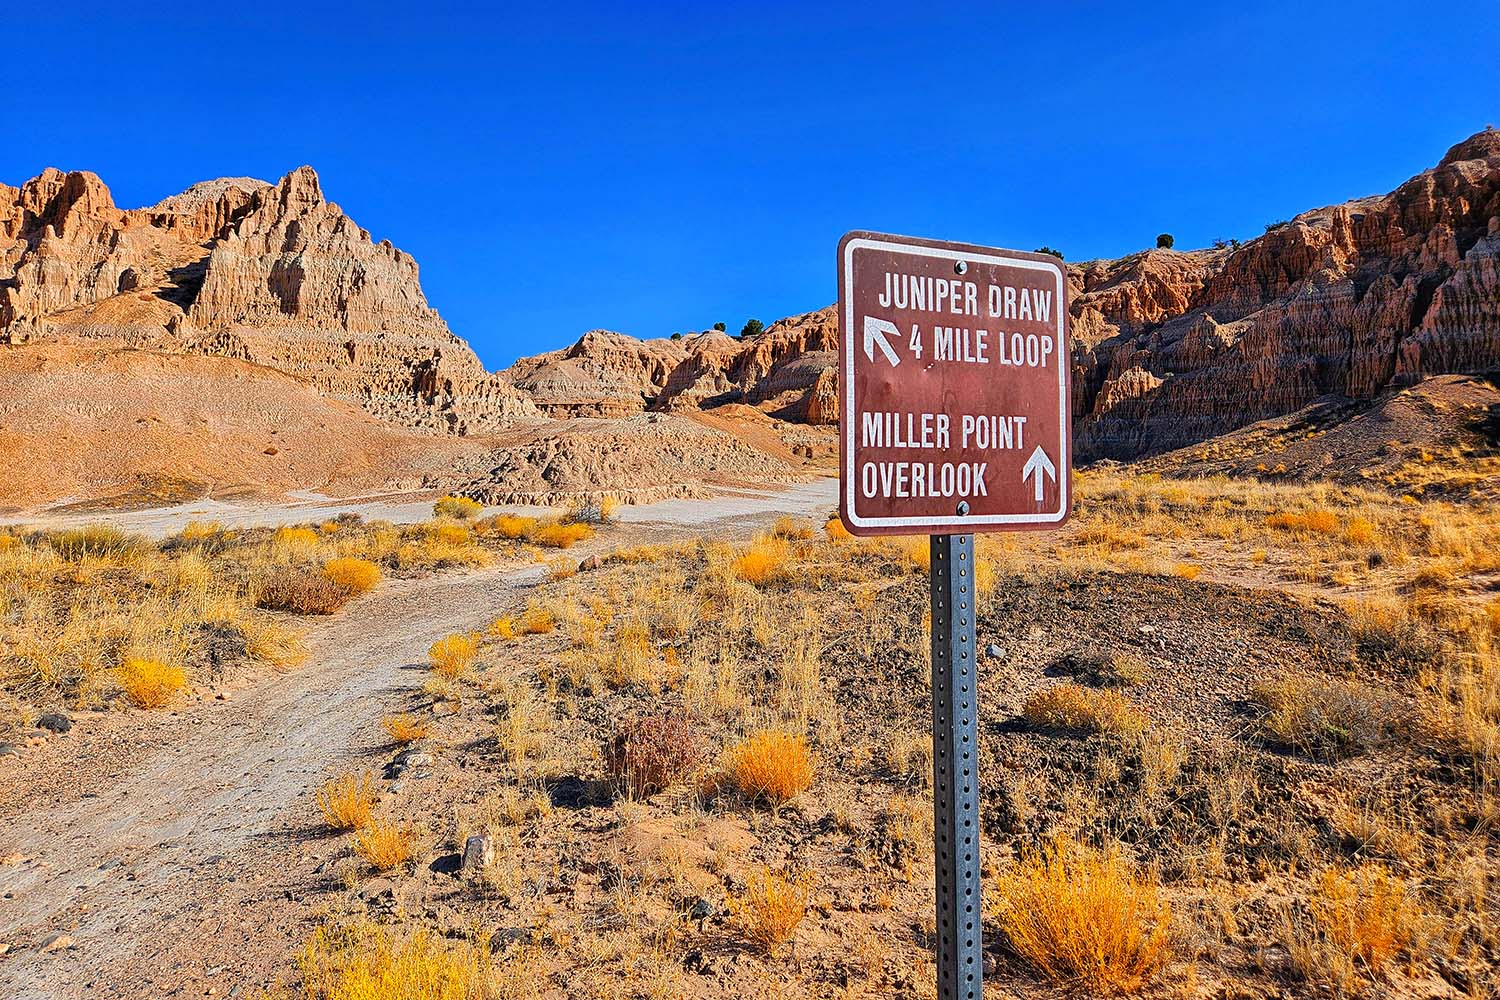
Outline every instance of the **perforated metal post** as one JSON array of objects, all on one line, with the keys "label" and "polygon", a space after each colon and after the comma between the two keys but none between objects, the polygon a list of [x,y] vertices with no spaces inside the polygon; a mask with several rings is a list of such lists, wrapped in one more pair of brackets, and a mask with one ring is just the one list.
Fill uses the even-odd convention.
[{"label": "perforated metal post", "polygon": [[930,535],[931,644],[934,763],[934,839],[936,882],[936,959],[939,1000],[981,1000],[982,980],[977,759],[977,682],[972,535]]}]

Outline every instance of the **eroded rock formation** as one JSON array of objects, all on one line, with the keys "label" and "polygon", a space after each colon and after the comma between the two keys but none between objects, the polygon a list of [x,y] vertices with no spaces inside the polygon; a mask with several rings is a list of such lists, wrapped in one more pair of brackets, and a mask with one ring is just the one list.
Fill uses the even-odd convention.
[{"label": "eroded rock formation", "polygon": [[1080,455],[1126,457],[1175,448],[1302,407],[1325,394],[1368,399],[1385,387],[1441,373],[1475,373],[1500,369],[1500,132],[1486,130],[1453,147],[1436,167],[1414,177],[1390,194],[1305,213],[1238,248],[1180,253],[1157,249],[1120,260],[1071,266],[1076,440]]},{"label": "eroded rock formation", "polygon": [[405,425],[462,434],[487,432],[541,415],[529,398],[506,381],[489,376],[466,343],[454,335],[422,296],[416,261],[384,240],[378,244],[335,204],[325,200],[314,170],[302,166],[273,185],[238,177],[205,182],[147,209],[119,210],[102,182],[91,173],[49,170],[18,188],[0,187],[0,343],[76,342],[224,356],[265,365],[304,379],[329,397],[359,405],[369,412]]}]

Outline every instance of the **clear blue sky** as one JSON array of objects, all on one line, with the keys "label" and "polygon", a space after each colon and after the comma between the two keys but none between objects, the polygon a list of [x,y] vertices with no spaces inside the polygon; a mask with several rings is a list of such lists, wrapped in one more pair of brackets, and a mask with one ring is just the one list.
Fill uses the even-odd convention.
[{"label": "clear blue sky", "polygon": [[1027,249],[1048,243],[1074,259],[1127,254],[1172,231],[1180,249],[1260,233],[1266,222],[1347,198],[1388,190],[1500,115],[1500,19],[1457,4],[1430,5],[1417,17],[1409,3],[1048,3],[677,4],[535,5],[479,15],[433,2],[324,6],[318,4],[24,5],[11,13],[0,179],[15,184],[50,165],[98,172],[124,207],[149,204],[209,176],[250,175],[272,180],[305,162],[319,170],[325,192],[377,238],[388,238],[418,258],[428,299],[493,369],[601,326],[645,337],[808,311],[835,299],[834,246],[843,231],[867,228]]}]

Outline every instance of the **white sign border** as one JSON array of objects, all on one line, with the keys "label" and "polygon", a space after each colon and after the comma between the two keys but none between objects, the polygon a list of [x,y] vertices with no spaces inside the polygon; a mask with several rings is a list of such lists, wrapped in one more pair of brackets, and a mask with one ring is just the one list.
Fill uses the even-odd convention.
[{"label": "white sign border", "polygon": [[[1058,524],[1067,517],[1072,455],[1069,442],[1070,418],[1067,389],[1071,352],[1064,336],[1066,303],[1063,268],[1040,261],[992,254],[966,253],[950,249],[861,237],[848,241],[844,247],[844,313],[841,317],[841,335],[844,357],[844,403],[842,413],[846,511],[854,527],[955,527],[997,524]],[[1006,514],[930,517],[862,517],[856,513],[854,454],[854,369],[855,361],[853,252],[861,249],[882,250],[918,256],[983,263],[1053,273],[1057,283],[1057,323],[1059,402],[1058,479],[1059,510],[1032,514]]]}]

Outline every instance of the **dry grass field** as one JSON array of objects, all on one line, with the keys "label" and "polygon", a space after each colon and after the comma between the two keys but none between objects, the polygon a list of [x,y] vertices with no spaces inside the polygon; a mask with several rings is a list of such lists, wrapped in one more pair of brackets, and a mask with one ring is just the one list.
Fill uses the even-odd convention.
[{"label": "dry grass field", "polygon": [[[296,661],[290,614],[306,624],[386,577],[480,563],[502,552],[549,563],[537,582],[480,626],[437,639],[404,691],[368,710],[373,752],[327,778],[308,815],[339,848],[310,900],[318,927],[287,961],[268,995],[351,1000],[402,998],[932,997],[931,764],[925,539],[861,542],[833,523],[783,521],[751,538],[603,546],[601,558],[560,557],[590,525],[475,518],[451,503],[441,519],[407,529],[349,523],[228,534],[201,526],[157,546],[104,532],[7,535],[0,545],[5,685],[17,729],[51,703],[148,704],[213,684],[213,671]],[[1500,519],[1494,507],[1335,485],[1220,478],[1177,480],[1110,469],[1080,476],[1076,519],[1056,536],[982,536],[978,548],[986,991],[995,996],[1496,996],[1500,937],[1493,896],[1500,869]]]},{"label": "dry grass field", "polygon": [[[1085,474],[1075,524],[1059,536],[988,536],[980,540],[985,911],[994,995],[1343,996],[1493,996],[1500,939],[1490,897],[1500,865],[1500,522],[1490,508],[1409,501],[1351,488]],[[743,544],[713,541],[616,549],[600,568],[545,583],[483,633],[464,637],[464,669],[453,672],[435,648],[430,679],[400,708],[432,723],[429,736],[391,748],[376,814],[412,836],[412,863],[379,865],[357,841],[339,867],[347,886],[287,978],[312,997],[841,997],[933,995],[925,541],[860,542],[833,525],[787,521]],[[377,983],[418,980],[430,991],[401,994]]]}]

